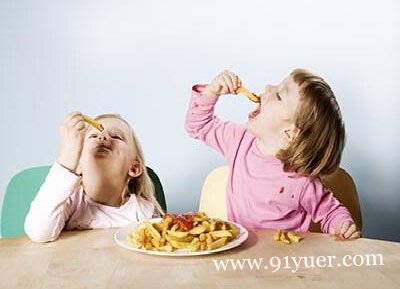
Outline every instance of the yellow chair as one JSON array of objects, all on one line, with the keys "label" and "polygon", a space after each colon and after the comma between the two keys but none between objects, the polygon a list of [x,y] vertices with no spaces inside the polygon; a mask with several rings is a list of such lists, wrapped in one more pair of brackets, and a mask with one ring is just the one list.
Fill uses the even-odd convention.
[{"label": "yellow chair", "polygon": [[203,184],[200,198],[199,211],[203,211],[210,217],[216,218],[227,219],[226,194],[226,189],[229,170],[229,166],[222,166],[215,169],[208,174]]},{"label": "yellow chair", "polygon": [[[200,198],[199,211],[204,211],[211,217],[227,219],[226,196],[226,189],[229,170],[228,166],[221,166],[209,173],[204,182]],[[327,177],[323,177],[322,180],[326,187],[330,189],[338,200],[348,208],[359,230],[362,230],[362,219],[360,205],[356,188],[351,176],[340,167],[334,175]],[[310,231],[315,232],[321,232],[319,224],[312,223],[310,227]]]}]

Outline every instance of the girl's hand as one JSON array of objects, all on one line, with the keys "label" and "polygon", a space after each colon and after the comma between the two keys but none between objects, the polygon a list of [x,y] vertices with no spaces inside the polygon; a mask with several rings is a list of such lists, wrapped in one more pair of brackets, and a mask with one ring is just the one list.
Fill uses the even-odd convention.
[{"label": "girl's hand", "polygon": [[82,151],[86,128],[87,127],[83,119],[82,113],[78,112],[72,112],[65,117],[64,121],[61,125],[59,129],[60,133],[60,155],[58,159],[59,164],[70,170],[70,171],[75,173],[78,166]]},{"label": "girl's hand", "polygon": [[231,94],[237,94],[237,89],[242,85],[241,81],[238,76],[228,70],[224,70],[208,85],[206,87],[203,91],[203,94],[209,96],[215,96],[219,97],[220,95]]},{"label": "girl's hand", "polygon": [[335,236],[339,239],[342,240],[358,239],[361,235],[360,231],[358,231],[355,224],[347,221],[348,222],[344,222],[340,225],[335,228],[331,233],[331,234]]}]

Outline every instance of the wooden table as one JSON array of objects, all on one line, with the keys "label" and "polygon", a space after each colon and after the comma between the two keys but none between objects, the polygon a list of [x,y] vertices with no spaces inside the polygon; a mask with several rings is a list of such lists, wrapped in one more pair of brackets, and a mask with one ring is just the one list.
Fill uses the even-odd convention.
[{"label": "wooden table", "polygon": [[[315,233],[302,234],[305,239],[300,243],[289,246],[272,241],[273,231],[251,231],[248,240],[241,246],[232,250],[212,255],[197,257],[167,257],[144,255],[119,247],[113,240],[114,230],[93,230],[87,231],[64,232],[58,241],[45,244],[37,244],[30,241],[25,237],[21,238],[0,240],[0,288],[38,288],[43,289],[66,288],[70,289],[79,288],[199,288],[245,288],[249,289],[264,288],[363,288],[400,288],[400,243],[363,239],[345,242],[335,241],[331,236]],[[213,260],[244,259],[263,258],[262,266],[258,270],[247,265],[241,270],[228,267],[225,271],[216,269]],[[345,255],[355,257],[356,264],[367,260],[366,254],[382,254],[383,266],[337,266]],[[289,265],[293,269],[285,269],[285,256],[292,257],[305,257],[314,258],[314,268],[306,268],[303,261],[296,272],[294,263],[290,261]],[[333,255],[337,257],[330,268],[327,261],[324,268],[320,258],[319,267],[316,262],[318,256],[325,256],[326,260]],[[274,273],[272,267],[264,268],[269,265],[270,257],[275,263],[279,259],[282,263],[281,268]],[[380,264],[379,257],[375,263]]]}]

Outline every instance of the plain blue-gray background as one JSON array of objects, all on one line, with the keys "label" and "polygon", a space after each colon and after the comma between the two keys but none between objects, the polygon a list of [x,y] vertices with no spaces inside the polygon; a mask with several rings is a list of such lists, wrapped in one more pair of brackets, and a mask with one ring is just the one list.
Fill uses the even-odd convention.
[{"label": "plain blue-gray background", "polygon": [[[214,167],[224,164],[224,160],[215,152],[188,137],[182,127],[192,84],[209,82],[221,69],[228,68],[239,74],[249,88],[259,92],[268,83],[277,83],[295,67],[311,68],[324,76],[334,89],[343,112],[347,130],[347,140],[342,165],[353,177],[357,185],[362,205],[365,230],[365,236],[400,241],[399,146],[399,107],[400,5],[395,1],[206,1],[110,1],[100,0],[70,1],[42,0],[30,1],[0,0],[0,133],[0,202],[10,177],[24,168],[53,163],[58,153],[58,126],[67,112],[78,110],[90,115],[117,111],[133,125],[144,148],[148,164],[157,171],[165,187],[167,201],[171,212],[181,212],[197,209],[200,189],[205,176]],[[252,106],[244,97],[223,97],[218,105],[217,111],[221,118],[243,123]]]}]

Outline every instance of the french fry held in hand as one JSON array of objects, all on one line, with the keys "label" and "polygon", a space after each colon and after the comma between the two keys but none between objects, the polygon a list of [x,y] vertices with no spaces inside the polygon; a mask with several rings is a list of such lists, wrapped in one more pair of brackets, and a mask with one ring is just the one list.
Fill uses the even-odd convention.
[{"label": "french fry held in hand", "polygon": [[171,252],[178,249],[186,249],[192,251],[213,250],[221,247],[233,240],[239,235],[240,231],[234,224],[218,219],[209,218],[204,212],[199,212],[194,214],[175,215],[169,214],[165,214],[159,223],[151,223],[146,221],[139,225],[134,232],[128,235],[127,241],[136,247],[141,249]]},{"label": "french fry held in hand", "polygon": [[238,92],[244,95],[250,100],[253,102],[258,103],[260,102],[260,97],[255,94],[251,92],[246,88],[242,86],[238,88],[237,91]]},{"label": "french fry held in hand", "polygon": [[83,119],[84,121],[92,126],[101,132],[104,130],[104,127],[98,122],[88,116],[84,115],[83,114]]},{"label": "french fry held in hand", "polygon": [[274,233],[273,238],[274,241],[284,243],[284,244],[299,243],[303,238],[297,235],[296,233],[292,232],[284,232],[279,229]]}]

